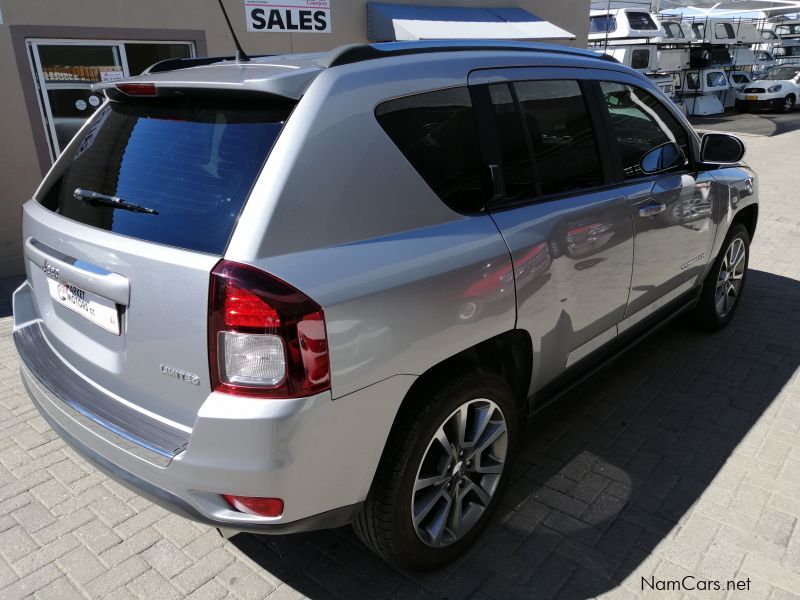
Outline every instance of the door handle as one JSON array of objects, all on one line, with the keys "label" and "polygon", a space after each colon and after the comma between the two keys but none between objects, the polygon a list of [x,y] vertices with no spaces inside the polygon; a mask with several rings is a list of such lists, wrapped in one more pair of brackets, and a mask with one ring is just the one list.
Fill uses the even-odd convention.
[{"label": "door handle", "polygon": [[639,209],[639,216],[644,218],[648,217],[652,217],[666,210],[666,204],[662,203],[650,203]]}]

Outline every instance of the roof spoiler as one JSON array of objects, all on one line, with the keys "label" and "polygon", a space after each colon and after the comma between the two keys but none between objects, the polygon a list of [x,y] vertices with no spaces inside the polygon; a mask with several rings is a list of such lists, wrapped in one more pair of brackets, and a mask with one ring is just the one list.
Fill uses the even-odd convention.
[{"label": "roof spoiler", "polygon": [[[143,71],[142,74],[147,74],[171,71],[175,70],[200,66],[221,62],[236,61],[236,56],[221,56],[219,57],[202,57],[180,58],[173,58],[160,61],[155,63]],[[272,55],[257,55],[251,58],[270,56]]]}]

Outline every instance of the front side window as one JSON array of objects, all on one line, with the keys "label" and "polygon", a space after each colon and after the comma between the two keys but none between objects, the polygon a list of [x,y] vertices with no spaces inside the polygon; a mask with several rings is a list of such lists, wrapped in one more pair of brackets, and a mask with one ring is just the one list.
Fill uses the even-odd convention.
[{"label": "front side window", "polygon": [[572,80],[521,81],[514,84],[533,156],[539,193],[544,196],[597,186],[603,184],[603,175],[595,137],[587,107],[578,82]]},{"label": "front side window", "polygon": [[633,50],[631,60],[631,68],[636,69],[648,69],[650,62],[650,51],[646,49],[637,49]]},{"label": "front side window", "polygon": [[728,23],[717,23],[715,27],[715,35],[717,39],[735,39],[735,34],[732,25]]},{"label": "front side window", "polygon": [[616,141],[622,160],[625,179],[640,177],[644,174],[640,167],[641,160],[645,154],[654,148],[668,142],[675,142],[689,157],[689,137],[684,129],[666,107],[648,92],[636,87],[619,83],[601,82],[601,88],[612,127],[612,138]]},{"label": "front side window", "polygon": [[686,85],[689,90],[698,90],[700,87],[700,77],[698,72],[689,72],[686,76]]},{"label": "front side window", "polygon": [[439,197],[450,207],[458,212],[473,213],[481,210],[485,199],[482,183],[482,169],[475,118],[469,93],[466,86],[418,94],[387,101],[378,106],[375,113],[379,123],[411,164]]}]

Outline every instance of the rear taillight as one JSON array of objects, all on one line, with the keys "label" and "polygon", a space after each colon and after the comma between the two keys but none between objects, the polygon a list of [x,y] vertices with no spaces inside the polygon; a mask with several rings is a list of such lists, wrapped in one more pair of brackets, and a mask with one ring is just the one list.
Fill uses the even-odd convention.
[{"label": "rear taillight", "polygon": [[285,282],[254,267],[223,260],[212,270],[209,303],[209,354],[212,388],[216,391],[237,395],[271,398],[290,398],[308,396],[330,389],[330,372],[324,315],[321,307],[301,292]]},{"label": "rear taillight", "polygon": [[275,498],[247,497],[222,494],[222,496],[229,505],[237,511],[256,516],[269,517],[277,517],[282,515],[284,508],[283,499]]}]

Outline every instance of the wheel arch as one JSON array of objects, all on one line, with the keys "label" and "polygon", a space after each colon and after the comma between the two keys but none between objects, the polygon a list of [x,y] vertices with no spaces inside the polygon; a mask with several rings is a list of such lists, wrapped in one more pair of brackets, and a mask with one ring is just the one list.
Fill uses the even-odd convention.
[{"label": "wheel arch", "polygon": [[483,369],[498,375],[508,383],[521,411],[525,410],[532,375],[533,357],[532,341],[528,332],[521,329],[513,329],[483,341],[452,356],[431,367],[417,378],[398,409],[398,414],[402,411],[409,401],[422,390],[438,384],[463,372]]},{"label": "wheel arch", "polygon": [[730,225],[732,226],[737,223],[742,223],[747,229],[751,242],[755,234],[758,218],[758,204],[753,203],[737,211]]}]

